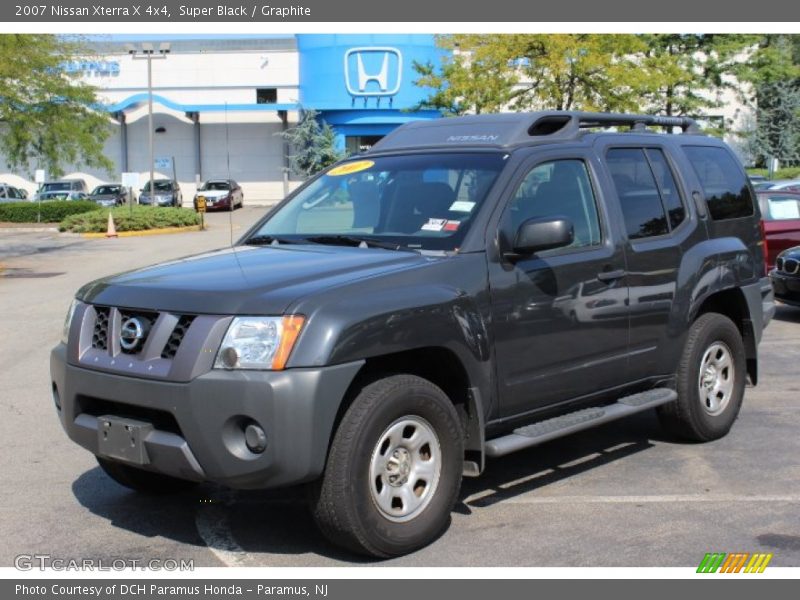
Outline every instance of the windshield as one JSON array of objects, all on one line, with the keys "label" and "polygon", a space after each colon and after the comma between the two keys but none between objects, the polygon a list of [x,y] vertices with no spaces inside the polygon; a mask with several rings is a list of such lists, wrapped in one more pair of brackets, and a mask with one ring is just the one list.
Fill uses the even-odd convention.
[{"label": "windshield", "polygon": [[215,191],[219,190],[224,191],[230,189],[230,184],[226,181],[207,181],[200,189],[200,191]]},{"label": "windshield", "polygon": [[120,190],[120,186],[112,185],[108,186],[99,186],[93,191],[93,195],[106,195],[117,194]]},{"label": "windshield", "polygon": [[[156,192],[170,192],[172,188],[171,187],[171,181],[154,181],[154,187]],[[145,185],[143,189],[144,192],[150,192],[150,182],[148,181]]]},{"label": "windshield", "polygon": [[245,242],[268,238],[325,243],[339,236],[385,242],[412,249],[439,250],[454,250],[458,247],[485,197],[505,164],[505,155],[498,153],[463,153],[459,154],[429,154],[358,159],[340,164],[312,182],[267,219]]},{"label": "windshield", "polygon": [[69,191],[71,188],[71,182],[55,182],[53,183],[46,183],[42,185],[41,191],[44,192],[65,191]]}]

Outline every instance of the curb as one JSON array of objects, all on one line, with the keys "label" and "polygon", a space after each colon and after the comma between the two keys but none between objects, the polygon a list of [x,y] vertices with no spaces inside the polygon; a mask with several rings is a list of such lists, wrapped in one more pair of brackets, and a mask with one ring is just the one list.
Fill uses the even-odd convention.
[{"label": "curb", "polygon": [[[201,232],[200,225],[191,225],[193,226],[164,228],[135,231],[131,231],[117,232],[117,237],[139,237],[190,232]],[[81,233],[80,236],[87,239],[106,239],[106,233]]]},{"label": "curb", "polygon": [[56,233],[59,231],[57,227],[0,227],[0,233]]}]

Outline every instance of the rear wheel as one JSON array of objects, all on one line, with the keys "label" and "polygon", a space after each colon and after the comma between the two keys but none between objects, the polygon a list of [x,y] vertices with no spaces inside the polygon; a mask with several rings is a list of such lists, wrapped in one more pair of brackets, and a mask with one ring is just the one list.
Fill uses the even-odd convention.
[{"label": "rear wheel", "polygon": [[737,417],[743,400],[746,372],[746,361],[744,345],[740,331],[730,319],[718,313],[707,313],[698,318],[691,326],[677,374],[679,400],[658,408],[658,415],[663,426],[672,434],[695,441],[709,441],[723,437],[728,433]]},{"label": "rear wheel", "polygon": [[156,495],[176,493],[190,489],[196,486],[196,482],[177,478],[137,468],[118,462],[96,456],[98,464],[108,476],[119,484],[141,493]]},{"label": "rear wheel", "polygon": [[395,375],[377,381],[364,388],[346,412],[334,437],[323,477],[312,486],[311,500],[314,517],[325,536],[336,544],[359,553],[384,558],[409,553],[430,543],[448,526],[450,513],[459,491],[463,466],[463,438],[459,418],[451,401],[439,388],[427,380],[411,375]]}]

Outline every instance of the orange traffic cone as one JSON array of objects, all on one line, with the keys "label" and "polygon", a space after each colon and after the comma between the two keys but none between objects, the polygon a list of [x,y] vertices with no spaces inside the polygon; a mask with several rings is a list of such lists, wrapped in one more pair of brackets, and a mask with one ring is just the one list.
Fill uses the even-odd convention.
[{"label": "orange traffic cone", "polygon": [[116,230],[114,221],[111,212],[109,212],[108,219],[107,231],[106,236],[108,238],[117,238],[118,236]]}]

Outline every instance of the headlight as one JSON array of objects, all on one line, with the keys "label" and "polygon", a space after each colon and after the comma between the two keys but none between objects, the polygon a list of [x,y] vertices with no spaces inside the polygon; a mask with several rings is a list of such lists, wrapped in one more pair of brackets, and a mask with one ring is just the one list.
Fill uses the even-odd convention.
[{"label": "headlight", "polygon": [[69,334],[71,323],[77,306],[77,302],[74,298],[67,312],[63,327],[61,340],[65,345],[68,341]]},{"label": "headlight", "polygon": [[303,316],[290,315],[281,317],[235,317],[231,323],[220,346],[215,361],[215,368],[240,369],[283,370],[305,320]]}]

